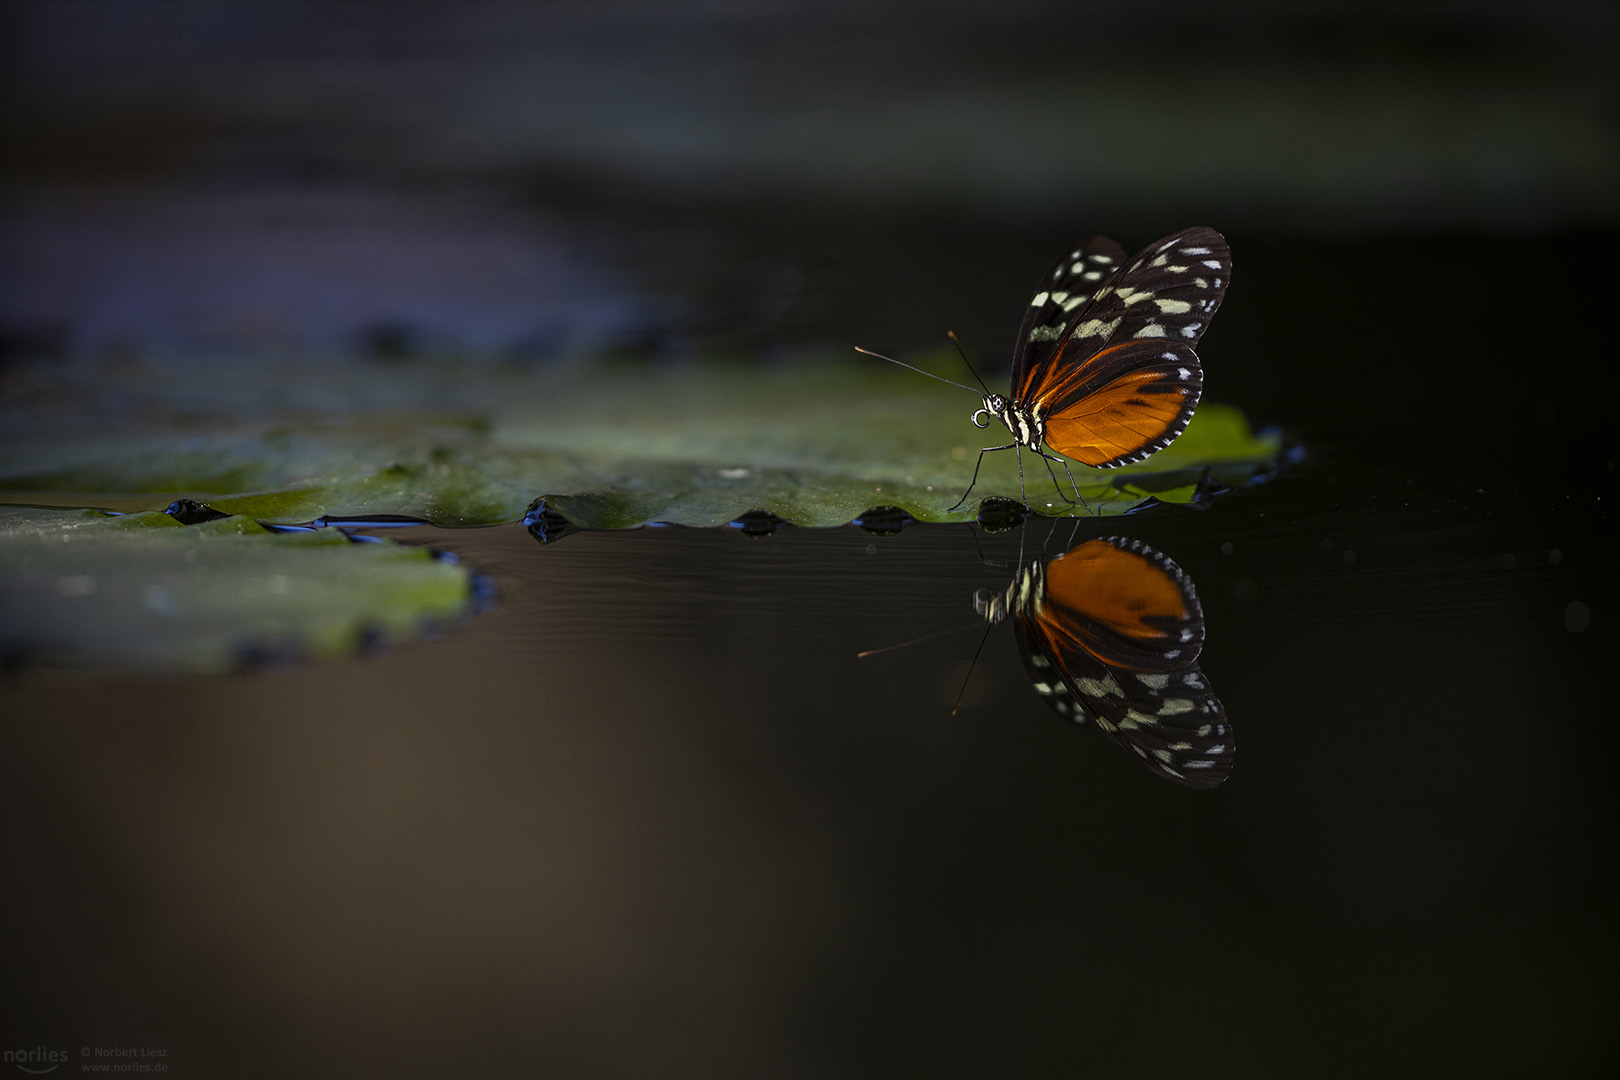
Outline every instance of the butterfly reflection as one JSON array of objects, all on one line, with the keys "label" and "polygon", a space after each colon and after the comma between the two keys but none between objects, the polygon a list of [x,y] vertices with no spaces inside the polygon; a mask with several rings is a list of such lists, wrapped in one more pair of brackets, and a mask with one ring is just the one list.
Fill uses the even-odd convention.
[{"label": "butterfly reflection", "polygon": [[1204,617],[1192,583],[1173,561],[1139,541],[1121,537],[1088,540],[1051,560],[1024,565],[1003,595],[984,590],[975,596],[975,609],[993,624],[1012,618],[1020,654],[1033,687],[1061,717],[1096,725],[1156,774],[1182,786],[1208,790],[1226,780],[1235,756],[1234,736],[1224,710],[1197,663],[1204,640]]}]

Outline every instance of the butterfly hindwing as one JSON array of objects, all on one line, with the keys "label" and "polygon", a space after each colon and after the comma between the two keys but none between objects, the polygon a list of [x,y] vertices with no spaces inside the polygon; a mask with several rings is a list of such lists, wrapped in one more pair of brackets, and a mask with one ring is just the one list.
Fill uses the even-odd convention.
[{"label": "butterfly hindwing", "polygon": [[1105,237],[1094,237],[1075,245],[1056,260],[1043,276],[1021,323],[1016,340],[1012,370],[1012,384],[1015,396],[1028,371],[1044,367],[1078,311],[1084,309],[1098,291],[1125,264],[1126,252],[1114,241]]},{"label": "butterfly hindwing", "polygon": [[1189,424],[1202,393],[1202,373],[1196,353],[1185,343],[1142,339],[1111,346],[1071,364],[1066,362],[1072,339],[1061,342],[1057,357],[1033,388],[1045,429],[1045,443],[1059,453],[1093,467],[1110,468],[1142,460],[1173,442]]},{"label": "butterfly hindwing", "polygon": [[1197,661],[1205,636],[1202,609],[1192,582],[1174,561],[1138,540],[1118,536],[1089,540],[1047,562],[1043,575],[1043,618],[1109,666],[1148,672],[1174,671]]}]

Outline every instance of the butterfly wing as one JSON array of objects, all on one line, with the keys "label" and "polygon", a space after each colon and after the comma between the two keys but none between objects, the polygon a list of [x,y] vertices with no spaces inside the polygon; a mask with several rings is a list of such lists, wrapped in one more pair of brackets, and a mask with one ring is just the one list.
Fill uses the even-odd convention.
[{"label": "butterfly wing", "polygon": [[1229,776],[1235,757],[1235,740],[1223,707],[1197,664],[1172,672],[1152,674],[1111,669],[1089,676],[1077,673],[1071,678],[1074,691],[1094,714],[1097,725],[1156,774],[1184,786],[1204,790],[1219,786]]},{"label": "butterfly wing", "polygon": [[1075,312],[1085,307],[1107,280],[1117,273],[1126,261],[1126,251],[1114,241],[1105,237],[1094,237],[1075,245],[1056,260],[1043,276],[1021,323],[1015,343],[1012,371],[1012,384],[1016,391],[1031,370],[1047,365]]},{"label": "butterfly wing", "polygon": [[1021,608],[1015,632],[1025,667],[1038,694],[1063,718],[1094,723],[1155,773],[1178,784],[1201,789],[1217,787],[1230,772],[1236,749],[1225,711],[1195,661],[1203,639],[1202,614],[1190,582],[1172,561],[1135,540],[1113,538],[1089,541],[1047,564],[1043,599]]},{"label": "butterfly wing", "polygon": [[1197,664],[1170,672],[1146,673],[1111,667],[1085,652],[1063,652],[1037,618],[1025,616],[1017,620],[1016,634],[1025,666],[1038,693],[1059,716],[1078,723],[1093,723],[1154,773],[1179,785],[1204,790],[1219,786],[1230,773],[1235,757],[1235,740],[1224,710]]},{"label": "butterfly wing", "polygon": [[1201,365],[1193,349],[1223,298],[1230,278],[1231,253],[1223,237],[1212,229],[1200,226],[1166,237],[1133,256],[1118,273],[1101,282],[1091,299],[1072,316],[1051,351],[1015,374],[1012,397],[1043,420],[1047,444],[1058,452],[1094,467],[1109,468],[1141,460],[1168,445],[1186,428],[1202,391]]},{"label": "butterfly wing", "polygon": [[1048,562],[1043,575],[1044,595],[1042,606],[1048,617],[1079,648],[1111,667],[1154,673],[1178,670],[1196,662],[1203,646],[1205,630],[1202,609],[1192,582],[1174,561],[1139,541],[1122,536],[1089,540]]},{"label": "butterfly wing", "polygon": [[1144,338],[1167,339],[1195,346],[1224,297],[1231,273],[1231,252],[1224,238],[1212,228],[1195,227],[1158,240],[1130,258],[1121,271],[1103,283],[1087,306],[1074,319],[1068,334],[1071,344],[1083,351],[1097,351],[1128,340]]},{"label": "butterfly wing", "polygon": [[1035,692],[1060,717],[1083,725],[1093,720],[1092,714],[1078,697],[1048,651],[1048,639],[1040,631],[1035,621],[1027,616],[1022,616],[1015,620],[1014,632],[1025,671]]}]

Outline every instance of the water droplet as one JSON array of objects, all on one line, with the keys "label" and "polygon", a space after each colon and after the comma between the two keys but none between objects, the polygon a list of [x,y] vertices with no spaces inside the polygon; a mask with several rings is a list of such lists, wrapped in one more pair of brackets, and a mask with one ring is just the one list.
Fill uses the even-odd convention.
[{"label": "water droplet", "polygon": [[1579,633],[1587,629],[1591,621],[1591,613],[1587,604],[1578,600],[1569,602],[1564,611],[1564,623],[1566,630],[1572,633]]}]

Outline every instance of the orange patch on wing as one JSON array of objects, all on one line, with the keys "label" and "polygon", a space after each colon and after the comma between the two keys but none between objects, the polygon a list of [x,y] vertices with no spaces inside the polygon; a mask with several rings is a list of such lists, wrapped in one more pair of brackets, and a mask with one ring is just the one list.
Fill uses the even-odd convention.
[{"label": "orange patch on wing", "polygon": [[1048,562],[1045,575],[1047,601],[1077,613],[1120,634],[1141,641],[1170,641],[1173,635],[1168,627],[1188,618],[1190,613],[1180,584],[1155,562],[1100,540],[1092,540]]},{"label": "orange patch on wing", "polygon": [[1166,439],[1183,417],[1190,391],[1152,368],[1128,373],[1080,400],[1067,409],[1045,418],[1045,441],[1054,451],[1094,467],[1119,463]]}]

